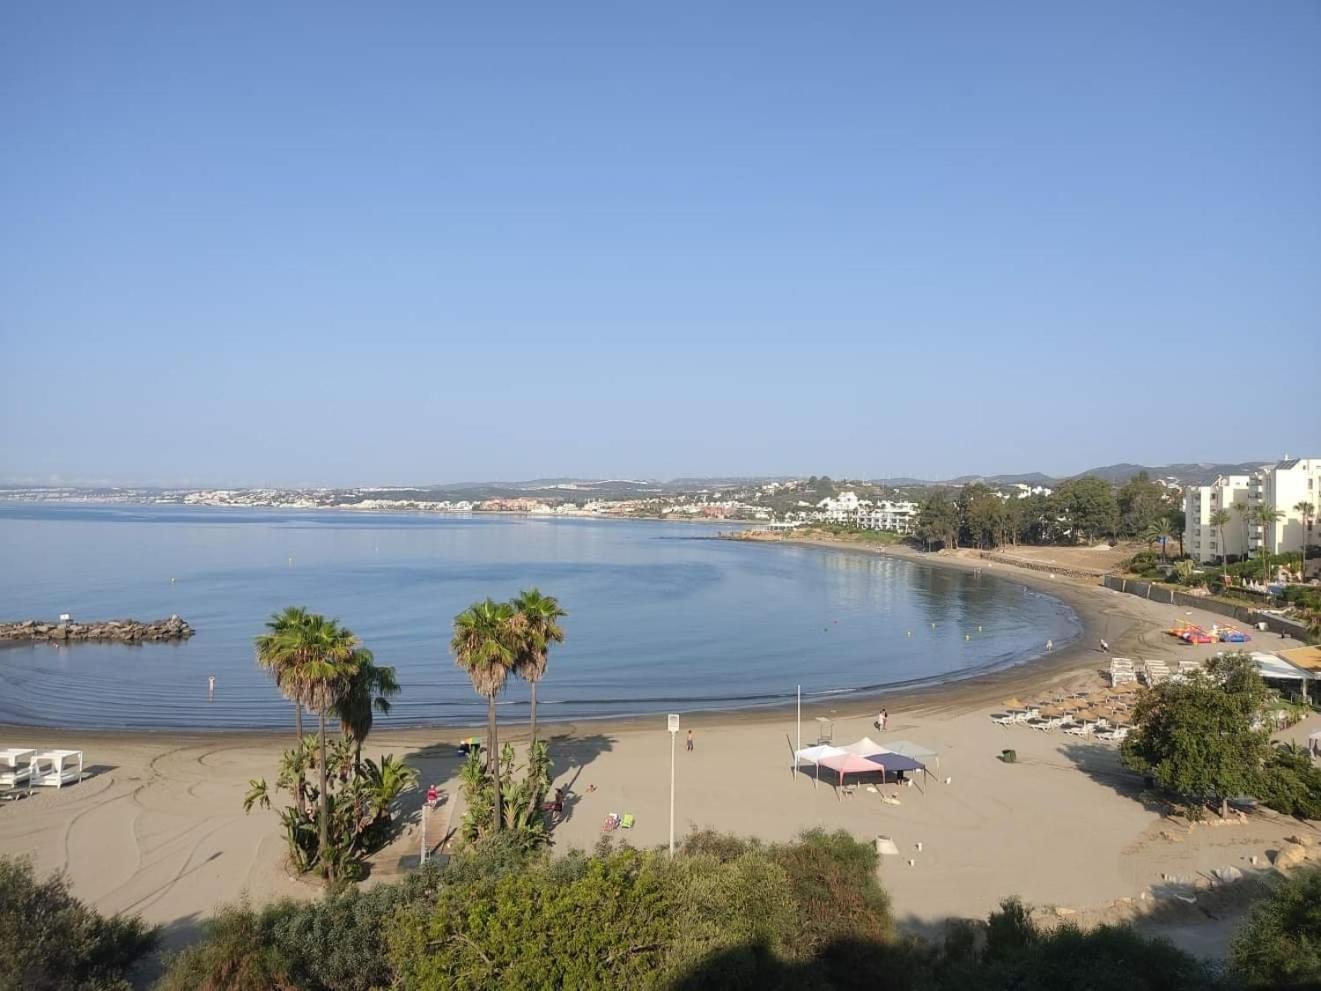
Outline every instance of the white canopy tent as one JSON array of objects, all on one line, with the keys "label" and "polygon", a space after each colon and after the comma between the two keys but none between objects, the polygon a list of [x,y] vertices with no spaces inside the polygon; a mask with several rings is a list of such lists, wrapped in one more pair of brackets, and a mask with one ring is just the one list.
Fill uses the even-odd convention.
[{"label": "white canopy tent", "polygon": [[886,747],[879,744],[867,737],[863,738],[850,744],[843,745],[841,749],[856,756],[869,757],[893,751]]},{"label": "white canopy tent", "polygon": [[940,768],[940,761],[938,752],[922,745],[910,741],[901,740],[897,741],[889,741],[886,748],[891,752],[912,758],[924,763],[930,760],[934,759],[936,766]]},{"label": "white canopy tent", "polygon": [[815,771],[814,788],[819,780],[819,771],[821,762],[828,758],[844,756],[849,751],[827,744],[818,744],[818,745],[798,750],[794,753],[796,763],[809,763],[814,765]]},{"label": "white canopy tent", "polygon": [[1316,678],[1316,673],[1307,669],[1299,667],[1277,654],[1254,651],[1250,655],[1262,677],[1279,680],[1300,681],[1303,698],[1308,698],[1308,682]]}]

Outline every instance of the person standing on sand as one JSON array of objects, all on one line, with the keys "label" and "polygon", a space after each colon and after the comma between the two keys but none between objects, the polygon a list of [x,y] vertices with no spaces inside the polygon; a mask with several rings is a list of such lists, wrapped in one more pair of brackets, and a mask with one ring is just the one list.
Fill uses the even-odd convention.
[{"label": "person standing on sand", "polygon": [[686,750],[690,752],[694,751],[694,743],[693,732],[690,728],[687,732],[686,743]]}]

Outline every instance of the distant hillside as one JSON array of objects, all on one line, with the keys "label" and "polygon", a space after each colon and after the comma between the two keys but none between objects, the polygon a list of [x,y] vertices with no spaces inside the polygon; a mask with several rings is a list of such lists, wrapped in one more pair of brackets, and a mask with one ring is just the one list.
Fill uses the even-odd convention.
[{"label": "distant hillside", "polygon": [[1264,460],[1233,464],[1219,463],[1179,463],[1160,466],[1147,466],[1124,463],[1094,468],[1074,476],[1094,475],[1116,484],[1122,484],[1143,470],[1153,479],[1172,479],[1183,485],[1197,485],[1209,483],[1222,474],[1249,474],[1272,462]]},{"label": "distant hillside", "polygon": [[1151,479],[1170,479],[1181,485],[1207,484],[1221,474],[1249,474],[1272,462],[1264,460],[1239,463],[1180,463],[1158,466],[1123,463],[1097,467],[1069,476],[1051,475],[1039,472],[987,475],[964,475],[944,480],[925,480],[906,477],[878,479],[872,480],[874,484],[896,487],[903,486],[959,486],[979,482],[993,486],[1019,484],[1054,486],[1065,480],[1094,475],[1119,486],[1144,470]]}]

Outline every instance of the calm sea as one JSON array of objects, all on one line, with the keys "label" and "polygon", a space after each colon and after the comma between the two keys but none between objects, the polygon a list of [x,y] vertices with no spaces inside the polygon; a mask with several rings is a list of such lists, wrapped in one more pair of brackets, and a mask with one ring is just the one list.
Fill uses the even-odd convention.
[{"label": "calm sea", "polygon": [[[271,612],[294,603],[341,619],[373,650],[378,662],[395,666],[403,688],[389,723],[480,723],[486,710],[447,651],[455,613],[486,595],[502,600],[533,584],[567,608],[567,642],[552,652],[548,675],[539,690],[539,716],[555,719],[743,707],[790,700],[801,682],[805,697],[941,679],[1023,661],[1078,635],[1079,623],[1067,605],[1002,578],[931,568],[902,560],[805,547],[751,545],[712,539],[718,530],[701,524],[161,507],[12,504],[0,504],[0,619],[55,618],[65,611],[77,619],[184,617],[197,631],[189,642],[169,645],[28,645],[0,648],[0,721],[82,727],[253,727],[289,725],[292,711],[254,664],[252,641]],[[501,701],[507,718],[526,714],[526,690],[516,681]],[[209,674],[218,679],[214,696],[208,699]]]}]

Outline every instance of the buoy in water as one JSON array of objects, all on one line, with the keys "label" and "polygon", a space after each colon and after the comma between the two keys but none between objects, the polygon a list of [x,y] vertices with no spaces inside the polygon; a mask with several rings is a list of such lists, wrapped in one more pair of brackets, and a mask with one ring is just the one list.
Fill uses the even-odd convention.
[{"label": "buoy in water", "polygon": [[979,632],[982,632],[983,628],[980,624],[977,628],[978,633]]},{"label": "buoy in water", "polygon": [[970,639],[971,639],[969,634],[965,634],[965,641],[970,641]]},{"label": "buoy in water", "polygon": [[175,577],[171,577],[169,582],[173,585],[176,581]]},{"label": "buoy in water", "polygon": [[907,631],[907,636],[911,638],[912,634],[912,633],[911,629],[910,631]]}]

